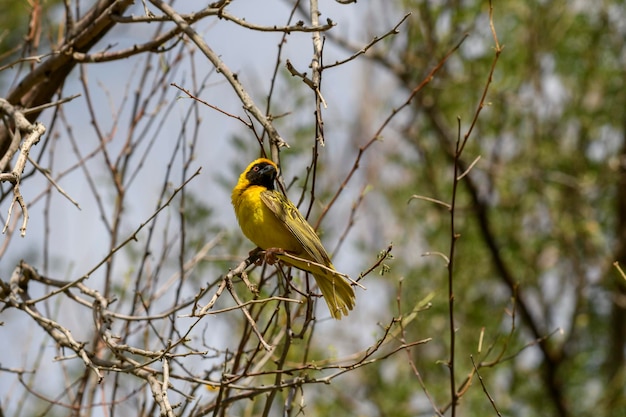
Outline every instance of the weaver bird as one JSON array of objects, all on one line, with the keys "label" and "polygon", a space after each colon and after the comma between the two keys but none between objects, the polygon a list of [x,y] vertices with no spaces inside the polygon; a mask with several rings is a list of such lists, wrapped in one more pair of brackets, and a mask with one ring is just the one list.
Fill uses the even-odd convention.
[{"label": "weaver bird", "polygon": [[274,187],[278,169],[277,165],[269,159],[260,158],[254,161],[244,170],[232,192],[231,199],[238,222],[245,236],[260,248],[272,254],[278,259],[291,266],[312,273],[333,317],[339,319],[355,306],[355,292],[344,276],[336,271],[317,234],[293,203]]}]

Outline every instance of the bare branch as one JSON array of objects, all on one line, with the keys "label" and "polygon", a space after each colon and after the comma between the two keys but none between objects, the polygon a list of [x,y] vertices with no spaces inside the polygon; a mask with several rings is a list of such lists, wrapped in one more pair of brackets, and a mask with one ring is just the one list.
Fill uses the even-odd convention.
[{"label": "bare branch", "polygon": [[[229,13],[222,7],[213,7],[210,5],[206,8],[193,14],[180,14],[181,18],[188,23],[191,24],[207,16],[216,16],[221,19],[231,21],[244,28],[262,32],[280,32],[288,34],[292,32],[306,32],[327,31],[333,28],[336,24],[331,21],[325,25],[315,26],[307,26],[301,21],[294,25],[282,26],[276,25],[268,26],[255,24],[243,19]],[[143,16],[114,16],[113,20],[120,23],[157,22],[172,21],[169,15],[156,16],[151,13]]]},{"label": "bare branch", "polygon": [[323,69],[327,69],[339,66],[351,61],[364,54],[371,48],[379,42],[388,37],[395,35],[399,33],[399,28],[406,20],[412,14],[407,12],[401,19],[393,28],[384,34],[380,36],[376,36],[366,45],[349,57],[343,60],[328,65],[324,65]]},{"label": "bare branch", "polygon": [[479,380],[485,394],[489,400],[497,415],[500,417],[502,416],[497,407],[492,397],[489,393],[485,385],[482,377],[479,372],[473,357],[473,355],[469,355],[472,362],[473,367]]},{"label": "bare branch", "polygon": [[[0,161],[0,171],[3,171],[12,158],[18,147],[21,149],[13,168],[9,173],[0,172],[0,182],[11,182],[13,185],[13,199],[9,208],[7,218],[3,230],[3,234],[7,231],[15,203],[19,204],[22,211],[23,221],[20,230],[22,238],[25,236],[29,216],[27,207],[25,203],[19,188],[20,180],[25,168],[31,148],[38,143],[46,130],[42,124],[36,123],[33,125],[27,120],[23,113],[16,109],[4,99],[0,99],[0,112],[10,118],[15,127],[15,131],[12,134],[11,146]],[[26,135],[21,142],[22,134]]]},{"label": "bare branch", "polygon": [[231,85],[242,102],[244,109],[252,114],[254,118],[258,121],[269,134],[271,140],[280,147],[288,145],[281,137],[268,119],[256,105],[241,83],[238,78],[226,65],[221,59],[208,45],[202,38],[171,6],[160,0],[151,0],[151,2],[173,20],[181,29],[198,47],[214,66],[220,74],[221,72]]}]

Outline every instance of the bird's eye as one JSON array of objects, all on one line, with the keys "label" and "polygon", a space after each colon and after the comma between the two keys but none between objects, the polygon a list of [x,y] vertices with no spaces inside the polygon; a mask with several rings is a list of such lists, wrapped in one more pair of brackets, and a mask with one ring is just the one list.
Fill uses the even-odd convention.
[{"label": "bird's eye", "polygon": [[259,172],[260,167],[258,166],[254,166],[253,169],[253,171],[257,172],[258,170]]}]

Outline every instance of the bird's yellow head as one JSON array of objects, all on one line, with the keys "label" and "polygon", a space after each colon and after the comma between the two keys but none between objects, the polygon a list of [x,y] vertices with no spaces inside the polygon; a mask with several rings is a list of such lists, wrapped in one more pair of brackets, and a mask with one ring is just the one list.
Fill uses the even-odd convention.
[{"label": "bird's yellow head", "polygon": [[270,190],[274,190],[274,184],[278,171],[278,167],[272,160],[261,158],[250,163],[240,176],[238,184],[246,184],[246,186],[256,185],[264,187]]}]

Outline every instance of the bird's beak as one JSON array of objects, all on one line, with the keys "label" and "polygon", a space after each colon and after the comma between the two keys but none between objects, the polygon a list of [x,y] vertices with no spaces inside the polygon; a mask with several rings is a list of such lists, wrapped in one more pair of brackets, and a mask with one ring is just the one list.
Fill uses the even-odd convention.
[{"label": "bird's beak", "polygon": [[273,179],[276,177],[277,173],[275,167],[271,165],[268,165],[264,167],[259,171],[259,175],[263,177],[265,176],[269,176]]}]

